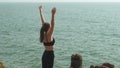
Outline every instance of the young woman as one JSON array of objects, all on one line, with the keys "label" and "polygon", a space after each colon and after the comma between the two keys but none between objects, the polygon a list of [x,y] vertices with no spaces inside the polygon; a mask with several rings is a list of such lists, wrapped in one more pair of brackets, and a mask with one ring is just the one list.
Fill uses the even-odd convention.
[{"label": "young woman", "polygon": [[45,50],[42,57],[42,68],[53,68],[54,60],[54,49],[53,51],[54,47],[53,48],[55,41],[55,40],[52,36],[54,29],[54,16],[56,12],[56,8],[54,8],[56,7],[52,8],[51,13],[52,13],[51,24],[50,24],[47,22],[46,22],[44,17],[42,13],[42,6],[39,7],[41,20],[42,22],[42,26],[40,32],[40,42],[44,44]]}]

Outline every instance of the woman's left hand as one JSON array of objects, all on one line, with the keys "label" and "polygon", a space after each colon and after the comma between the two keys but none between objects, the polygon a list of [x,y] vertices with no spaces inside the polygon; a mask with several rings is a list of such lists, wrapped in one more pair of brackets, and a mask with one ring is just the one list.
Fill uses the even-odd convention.
[{"label": "woman's left hand", "polygon": [[52,8],[52,11],[51,11],[53,15],[56,13],[56,7]]}]

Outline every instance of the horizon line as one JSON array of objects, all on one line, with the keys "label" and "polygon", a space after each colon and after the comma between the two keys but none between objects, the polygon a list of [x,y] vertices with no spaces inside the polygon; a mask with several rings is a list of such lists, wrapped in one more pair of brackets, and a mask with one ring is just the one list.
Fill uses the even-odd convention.
[{"label": "horizon line", "polygon": [[[11,2],[2,1],[4,2],[0,2],[1,3],[72,3],[71,1],[67,2],[59,1],[61,2],[56,1],[58,2],[53,2],[47,1],[49,2],[45,2],[41,1],[43,2],[38,1],[40,2],[32,1],[31,2],[25,1],[26,2],[21,1]],[[99,2],[96,1],[94,2],[89,2],[91,1],[85,3],[94,3],[97,2],[95,3],[120,3],[120,2],[106,2],[108,1],[104,2],[103,1]],[[77,1],[73,3],[79,3],[82,2],[80,3],[84,3],[86,2],[84,1],[79,1],[77,2]]]}]

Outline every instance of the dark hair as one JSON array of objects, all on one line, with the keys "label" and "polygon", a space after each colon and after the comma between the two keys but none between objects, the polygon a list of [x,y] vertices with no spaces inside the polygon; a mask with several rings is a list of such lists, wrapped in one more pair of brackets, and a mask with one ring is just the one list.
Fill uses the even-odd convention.
[{"label": "dark hair", "polygon": [[94,68],[94,65],[90,65],[90,68]]},{"label": "dark hair", "polygon": [[104,63],[101,65],[106,66],[110,68],[114,68],[114,65],[109,63]]},{"label": "dark hair", "polygon": [[44,32],[45,34],[48,30],[50,26],[50,24],[48,23],[44,23],[41,28],[40,33],[40,42],[43,42],[44,36]]},{"label": "dark hair", "polygon": [[82,68],[82,56],[78,54],[72,54],[71,59],[71,66],[69,67],[76,68]]}]

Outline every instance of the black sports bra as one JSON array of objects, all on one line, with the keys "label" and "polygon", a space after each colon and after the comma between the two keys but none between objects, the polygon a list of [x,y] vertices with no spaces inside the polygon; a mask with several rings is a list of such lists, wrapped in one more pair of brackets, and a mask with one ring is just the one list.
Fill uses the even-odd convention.
[{"label": "black sports bra", "polygon": [[53,41],[49,42],[43,42],[44,46],[53,46],[55,42],[55,39],[53,37]]}]

